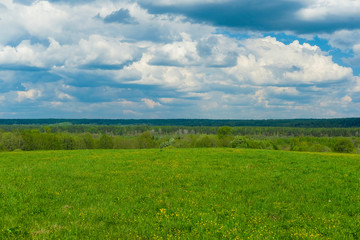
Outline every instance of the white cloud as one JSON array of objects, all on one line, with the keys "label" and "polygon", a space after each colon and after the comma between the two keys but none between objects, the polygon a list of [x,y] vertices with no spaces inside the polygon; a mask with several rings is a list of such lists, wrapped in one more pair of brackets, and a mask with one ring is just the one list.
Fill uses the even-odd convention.
[{"label": "white cloud", "polygon": [[[238,40],[230,34],[220,34],[221,30],[205,24],[195,24],[184,17],[164,14],[153,15],[133,1],[90,1],[82,4],[72,5],[65,2],[36,1],[29,5],[17,4],[10,0],[5,0],[1,3],[6,6],[0,9],[0,86],[4,93],[0,101],[8,108],[3,112],[10,112],[21,104],[31,104],[68,113],[76,113],[80,116],[97,116],[100,111],[105,117],[134,115],[140,117],[152,112],[152,116],[173,117],[216,117],[249,118],[284,117],[295,108],[300,117],[315,105],[319,105],[317,109],[305,116],[315,116],[329,113],[320,107],[320,101],[332,100],[340,106],[353,106],[359,99],[355,96],[360,90],[360,80],[353,76],[352,70],[335,63],[331,57],[317,46],[295,42],[287,45],[273,38],[263,38],[260,33],[245,40]],[[341,31],[322,37],[329,39],[332,46],[347,50],[351,49],[356,56],[360,55],[359,35],[357,31]],[[333,14],[335,1],[308,2],[310,12],[303,11],[303,18],[316,18],[310,11],[320,11],[320,18],[325,18]],[[131,25],[120,22],[104,23],[103,18],[123,8],[136,20]],[[221,0],[175,1],[164,0],[154,3],[160,5],[177,5],[222,2]],[[356,4],[338,2],[341,12],[350,11]],[[21,71],[26,66],[42,68]],[[336,113],[343,111],[340,107],[333,107]]]},{"label": "white cloud", "polygon": [[230,69],[229,73],[233,75],[238,81],[243,82],[249,81],[259,85],[269,85],[271,84],[287,86],[291,85],[325,83],[337,81],[352,77],[352,69],[340,66],[332,61],[332,57],[324,55],[318,47],[307,44],[300,45],[297,40],[290,44],[286,45],[278,41],[275,38],[267,37],[260,39],[253,39],[245,40],[244,44],[248,55],[241,55],[238,59],[238,65]]},{"label": "white cloud", "polygon": [[79,45],[78,55],[73,56],[73,58],[66,63],[74,66],[91,63],[100,64],[106,64],[113,65],[122,64],[127,61],[131,61],[135,60],[141,56],[141,52],[139,48],[134,44],[123,42],[119,39],[109,38],[97,35],[91,35],[88,40],[80,40]]},{"label": "white cloud", "polygon": [[72,100],[75,98],[69,95],[69,94],[58,91],[57,92],[57,97],[62,100]]},{"label": "white cloud", "polygon": [[146,2],[154,4],[159,5],[170,6],[189,5],[197,4],[212,3],[221,3],[230,1],[228,0],[158,0],[154,3],[154,1],[148,0],[141,0],[141,2]]},{"label": "white cloud", "polygon": [[346,50],[353,49],[355,45],[360,44],[360,30],[340,30],[330,34],[321,34],[320,36],[325,39],[328,39],[330,45],[336,48],[338,48],[342,50]]},{"label": "white cloud", "polygon": [[152,109],[158,106],[160,106],[162,105],[158,102],[156,102],[150,99],[142,98],[144,99],[141,99],[146,105],[148,108]]},{"label": "white cloud", "polygon": [[57,7],[50,3],[46,1],[35,1],[32,5],[28,6],[23,6],[19,8],[19,20],[30,34],[43,37],[47,37],[50,34],[54,36],[58,35],[62,33],[63,24],[67,22],[69,18],[69,14],[61,8]]},{"label": "white cloud", "polygon": [[177,41],[170,44],[166,44],[160,47],[154,51],[154,58],[150,60],[150,63],[154,65],[172,65],[176,66],[179,65],[183,66],[196,64],[199,60],[200,57],[198,56],[196,48],[196,42],[192,40],[190,36],[186,33],[182,33],[182,41]]},{"label": "white cloud", "polygon": [[159,101],[163,103],[172,103],[177,99],[173,98],[160,98]]},{"label": "white cloud", "polygon": [[3,46],[0,45],[0,64],[14,64],[31,66],[42,67],[43,63],[39,60],[39,56],[44,50],[43,46],[39,45],[31,45],[29,40],[23,40],[17,47]]},{"label": "white cloud", "polygon": [[47,48],[39,44],[32,45],[29,40],[24,40],[17,47],[3,46],[0,45],[0,64],[14,64],[26,66],[43,67],[50,68],[54,66],[64,66],[72,69],[84,65],[92,65],[89,67],[102,67],[102,65],[120,65],[125,64],[129,61],[134,61],[141,57],[142,52],[140,48],[134,44],[123,42],[118,39],[110,38],[97,35],[92,35],[87,39],[81,39],[77,44],[69,45],[61,45],[55,40],[51,38],[49,40],[50,44]]},{"label": "white cloud", "polygon": [[325,18],[331,17],[333,18],[337,16],[358,16],[360,9],[360,1],[348,0],[307,0],[308,6],[302,9],[298,13],[298,15],[301,19],[311,21],[318,20],[316,21],[327,19]]},{"label": "white cloud", "polygon": [[137,115],[137,116],[142,114],[132,110],[123,110],[123,113],[126,115]]},{"label": "white cloud", "polygon": [[17,99],[20,103],[21,102],[28,99],[30,100],[34,100],[42,96],[42,91],[35,89],[31,89],[27,91],[17,91]]},{"label": "white cloud", "polygon": [[341,97],[342,102],[347,103],[351,103],[352,102],[352,98],[349,96],[348,95],[344,96],[342,99]]},{"label": "white cloud", "polygon": [[264,102],[266,107],[268,107],[269,101],[266,100],[266,95],[264,89],[262,89],[257,91],[256,90],[254,97],[253,95],[254,101],[255,99],[258,103],[262,103]]},{"label": "white cloud", "polygon": [[[348,53],[347,56],[342,59],[344,63],[348,64],[354,68],[359,68],[360,66],[360,30],[341,30],[335,32],[331,34],[325,34],[321,35],[321,37],[328,40],[330,45],[334,48],[337,48],[346,53]],[[349,54],[350,51],[351,54]]]}]

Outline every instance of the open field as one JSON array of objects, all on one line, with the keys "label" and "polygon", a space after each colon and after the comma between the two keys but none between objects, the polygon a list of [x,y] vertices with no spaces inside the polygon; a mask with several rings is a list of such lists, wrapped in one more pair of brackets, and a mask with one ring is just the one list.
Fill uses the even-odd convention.
[{"label": "open field", "polygon": [[307,153],[242,149],[207,149],[196,149],[100,150],[56,151],[28,152],[12,152],[0,153],[0,239],[187,239],[245,239],[360,239],[360,155],[325,153]]}]

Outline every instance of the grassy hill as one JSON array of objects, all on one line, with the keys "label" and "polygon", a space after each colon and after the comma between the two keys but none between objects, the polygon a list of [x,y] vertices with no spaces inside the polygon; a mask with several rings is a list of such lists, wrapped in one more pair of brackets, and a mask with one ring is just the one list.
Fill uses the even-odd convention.
[{"label": "grassy hill", "polygon": [[16,152],[0,153],[0,239],[202,239],[312,239],[359,239],[360,232],[360,156],[351,154],[309,153],[240,149],[174,149],[50,151],[36,152]]}]

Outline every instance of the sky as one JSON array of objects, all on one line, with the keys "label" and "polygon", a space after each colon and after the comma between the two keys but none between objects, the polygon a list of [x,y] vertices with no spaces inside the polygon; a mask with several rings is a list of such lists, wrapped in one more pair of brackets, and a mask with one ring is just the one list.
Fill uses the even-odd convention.
[{"label": "sky", "polygon": [[0,118],[112,118],[133,119],[146,118],[267,119],[319,118],[335,118],[360,117],[360,0],[354,0],[115,0],[0,0]]}]

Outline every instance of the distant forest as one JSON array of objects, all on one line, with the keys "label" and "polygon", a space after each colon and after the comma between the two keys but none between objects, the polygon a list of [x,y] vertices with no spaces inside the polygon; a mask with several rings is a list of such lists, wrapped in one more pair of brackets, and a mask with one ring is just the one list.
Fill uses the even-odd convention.
[{"label": "distant forest", "polygon": [[251,120],[224,120],[202,119],[0,119],[0,125],[51,125],[55,124],[66,125],[80,125],[84,124],[91,125],[136,125],[159,126],[175,126],[198,127],[218,127],[222,126],[239,127],[243,126],[262,127],[280,127],[303,128],[349,128],[360,127],[360,118],[339,118],[337,119],[289,119]]},{"label": "distant forest", "polygon": [[133,149],[174,147],[179,148],[218,147],[249,148],[275,150],[319,152],[329,152],[360,153],[360,118],[347,119],[309,119],[287,120],[217,120],[195,119],[182,119],[124,120],[98,119],[0,119],[0,151],[64,150],[85,149]]}]

